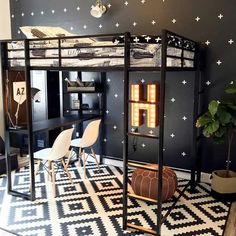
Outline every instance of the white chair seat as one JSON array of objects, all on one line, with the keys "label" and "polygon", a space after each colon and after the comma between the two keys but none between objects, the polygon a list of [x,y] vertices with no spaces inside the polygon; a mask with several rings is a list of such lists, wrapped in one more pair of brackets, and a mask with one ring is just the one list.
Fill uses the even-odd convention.
[{"label": "white chair seat", "polygon": [[50,153],[52,149],[53,148],[47,148],[40,150],[34,153],[34,158],[37,159],[45,160],[49,160]]},{"label": "white chair seat", "polygon": [[[74,139],[72,140],[70,145],[73,147],[81,147],[80,144],[82,140],[82,138],[76,138],[78,139]],[[83,147],[82,146],[82,148],[83,148]]]},{"label": "white chair seat", "polygon": [[[60,134],[59,134],[53,144],[52,148],[46,148],[38,151],[34,153],[34,159],[38,160],[38,167],[36,172],[34,173],[37,174],[38,172],[40,163],[45,161],[44,165],[44,167],[47,162],[48,166],[47,170],[48,174],[48,180],[50,176],[51,177],[53,188],[53,192],[55,197],[56,195],[56,187],[55,182],[56,178],[54,170],[54,163],[56,160],[61,161],[63,168],[64,171],[67,175],[73,184],[70,173],[68,172],[67,167],[63,158],[65,157],[69,150],[72,135],[73,131],[73,128],[62,131]],[[69,157],[70,159],[70,154]]]},{"label": "white chair seat", "polygon": [[[84,177],[86,177],[86,161],[88,157],[88,154],[86,159],[85,154],[85,148],[91,148],[91,155],[95,160],[97,164],[97,165],[99,169],[99,164],[94,151],[92,147],[92,145],[94,145],[98,137],[99,133],[99,128],[101,121],[101,119],[97,119],[97,120],[92,121],[89,123],[84,131],[82,138],[73,139],[71,142],[71,146],[72,146],[71,152],[73,152],[73,147],[75,147],[79,148],[79,151],[78,155],[79,159],[81,158],[83,162],[84,172]],[[68,158],[67,167],[69,163],[70,162],[70,158]]]}]

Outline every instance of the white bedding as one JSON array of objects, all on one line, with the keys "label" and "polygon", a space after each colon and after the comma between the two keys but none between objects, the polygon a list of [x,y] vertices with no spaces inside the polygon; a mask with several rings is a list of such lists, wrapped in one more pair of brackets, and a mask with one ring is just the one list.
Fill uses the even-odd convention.
[{"label": "white bedding", "polygon": [[[85,39],[67,39],[61,41],[61,47],[74,47],[72,48],[61,49],[61,57],[70,57],[72,58],[61,59],[61,66],[66,67],[70,67],[79,66],[83,67],[124,66],[124,58],[111,58],[114,56],[124,56],[124,47],[118,47],[119,45],[110,41],[97,41]],[[58,57],[59,57],[58,40],[38,40],[34,41],[30,41],[30,66],[58,66],[59,62]],[[157,67],[161,66],[161,44],[134,43],[131,44],[130,57],[130,65],[136,67]],[[15,51],[10,50],[8,53],[8,58],[13,58],[10,62],[11,66],[24,66],[24,41],[16,41],[14,42],[8,43],[8,49],[23,49]],[[181,57],[182,50],[174,47],[167,47],[167,53],[170,57],[167,57],[167,67],[180,67],[182,66],[180,58],[171,58],[172,56]],[[183,50],[184,62],[184,67],[193,67],[194,52]],[[80,48],[87,46],[109,46],[104,48]],[[97,58],[101,56],[106,58]],[[89,59],[94,56],[95,58]],[[108,47],[113,46],[115,47]]]}]

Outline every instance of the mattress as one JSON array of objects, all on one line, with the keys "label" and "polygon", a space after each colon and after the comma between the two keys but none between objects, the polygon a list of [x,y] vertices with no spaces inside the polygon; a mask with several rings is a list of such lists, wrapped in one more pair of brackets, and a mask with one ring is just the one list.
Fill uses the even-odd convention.
[{"label": "mattress", "polygon": [[[29,41],[29,48],[30,66],[34,66],[55,67],[59,66],[59,57],[61,57],[61,67],[109,67],[124,66],[124,44],[116,40],[112,41],[97,41],[89,39],[90,40],[68,39],[60,40],[60,44],[61,50],[59,50],[59,40],[47,40],[33,40]],[[133,42],[130,45],[130,67],[161,67],[161,43]],[[182,50],[171,45],[167,47],[167,67],[194,67],[194,52],[186,49]],[[15,41],[8,43],[8,57],[10,62],[10,66],[14,67],[21,66],[25,66],[25,60],[24,41]],[[183,59],[183,65],[182,62],[182,57]]]}]

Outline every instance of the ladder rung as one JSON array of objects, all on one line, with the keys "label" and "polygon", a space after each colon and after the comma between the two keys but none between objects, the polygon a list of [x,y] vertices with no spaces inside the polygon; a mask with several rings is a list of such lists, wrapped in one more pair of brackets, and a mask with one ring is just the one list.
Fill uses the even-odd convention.
[{"label": "ladder rung", "polygon": [[128,132],[127,134],[129,135],[141,137],[148,138],[158,139],[160,138],[156,135],[147,134],[143,134],[135,132]]},{"label": "ladder rung", "polygon": [[156,200],[149,198],[134,194],[130,193],[128,193],[128,195],[129,197],[141,200],[150,202],[155,203],[157,203],[157,200]]},{"label": "ladder rung", "polygon": [[141,164],[130,162],[128,162],[128,166],[138,168],[145,169],[149,170],[158,171],[158,168],[151,165]]},{"label": "ladder rung", "polygon": [[149,229],[142,226],[137,225],[129,223],[127,223],[127,227],[128,227],[142,231],[148,233],[156,235],[157,233],[155,230]]},{"label": "ladder rung", "polygon": [[160,103],[158,102],[154,102],[142,101],[128,100],[128,103],[137,103],[144,104],[142,103],[147,104],[152,104],[155,105]]}]

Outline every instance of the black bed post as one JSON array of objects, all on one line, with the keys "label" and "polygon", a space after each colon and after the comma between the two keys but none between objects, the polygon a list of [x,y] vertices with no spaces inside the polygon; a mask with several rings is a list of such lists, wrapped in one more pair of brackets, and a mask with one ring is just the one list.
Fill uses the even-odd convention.
[{"label": "black bed post", "polygon": [[[6,102],[8,103],[10,101],[5,99],[7,99],[6,96],[3,96],[3,104],[4,118],[3,116],[4,121],[4,125],[5,145],[6,167],[7,179],[7,189],[8,193],[10,193],[12,189],[11,170],[11,162],[9,154],[10,147],[9,140],[9,132],[7,128],[8,119],[7,112],[7,108],[8,104],[6,104]],[[7,94],[6,89],[6,85],[9,81],[9,73],[7,69],[7,62],[8,64],[7,55],[7,43],[3,42],[1,44],[1,57],[2,81],[2,95]]]},{"label": "black bed post", "polygon": [[126,32],[125,34],[124,43],[124,135],[123,156],[123,229],[126,230],[127,226],[127,212],[128,214],[127,205],[127,191],[128,183],[127,185],[128,179],[128,165],[127,167],[128,161],[127,162],[128,156],[128,132],[129,112],[128,106],[129,106],[128,102],[129,98],[129,76],[130,56],[130,33]]},{"label": "black bed post", "polygon": [[30,74],[29,55],[29,40],[25,40],[25,72],[26,92],[26,101],[27,113],[28,133],[28,148],[29,160],[30,180],[30,190],[31,194],[30,196],[30,200],[33,201],[35,200],[35,184],[34,165],[34,148],[33,141],[34,137],[33,136],[32,117],[32,111],[31,92],[31,78]]},{"label": "black bed post", "polygon": [[100,101],[100,110],[101,108],[99,115],[103,116],[102,117],[102,122],[101,127],[102,125],[100,140],[100,148],[101,146],[100,155],[100,162],[103,163],[104,159],[104,153],[106,153],[106,146],[104,142],[104,138],[106,137],[106,129],[105,120],[105,115],[104,115],[106,111],[107,104],[106,89],[106,72],[101,72],[101,84],[103,84],[102,93],[99,95],[101,96]]},{"label": "black bed post", "polygon": [[[195,58],[194,63],[195,69],[194,88],[194,92],[193,111],[193,124],[192,131],[193,129],[192,140],[192,148],[191,146],[193,165],[192,163],[191,178],[191,191],[195,190],[196,185],[196,181],[199,181],[200,181],[200,174],[201,176],[199,158],[197,148],[198,150],[198,145],[197,141],[198,137],[198,132],[196,126],[196,121],[198,116],[199,108],[199,96],[200,78],[201,74],[200,73],[200,67],[199,63],[200,59],[200,49],[198,44],[196,44],[195,47]],[[196,179],[196,170],[197,172],[197,180]]]},{"label": "black bed post", "polygon": [[160,95],[159,116],[159,139],[158,160],[158,186],[157,207],[157,235],[161,235],[162,211],[162,182],[163,162],[163,158],[164,138],[164,124],[165,94],[165,90],[166,70],[166,65],[167,45],[167,32],[166,30],[162,30],[162,44],[161,65],[161,74],[160,91]]}]

